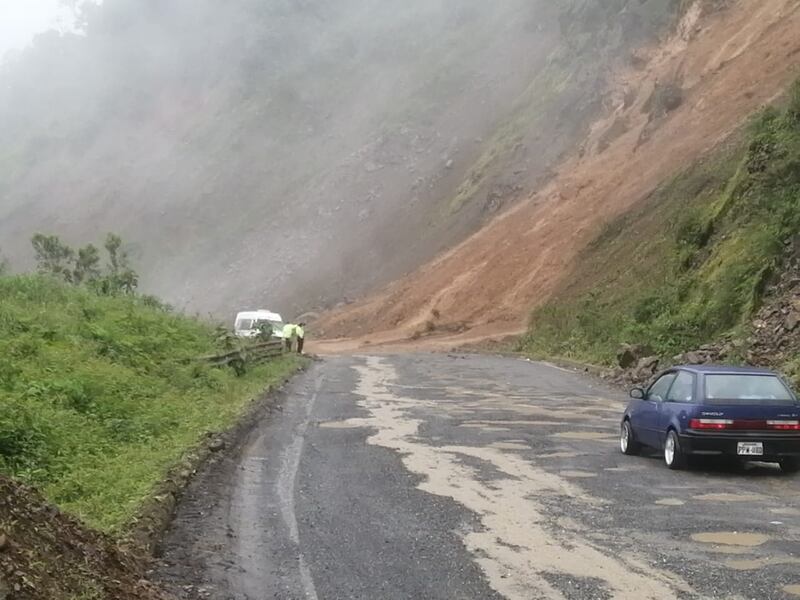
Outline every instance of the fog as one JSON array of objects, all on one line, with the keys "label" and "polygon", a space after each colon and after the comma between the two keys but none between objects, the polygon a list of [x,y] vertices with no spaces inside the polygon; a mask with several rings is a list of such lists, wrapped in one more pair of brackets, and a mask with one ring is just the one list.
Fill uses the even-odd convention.
[{"label": "fog", "polygon": [[[558,23],[560,3],[540,0],[407,0],[399,3],[386,0],[107,0],[101,5],[83,5],[79,34],[48,33],[37,37],[33,46],[0,66],[0,247],[18,270],[32,266],[28,240],[35,231],[59,234],[76,244],[100,239],[108,229],[120,233],[128,243],[146,291],[156,293],[180,308],[223,316],[244,308],[269,308],[290,314],[331,305],[389,281],[462,238],[497,208],[497,201],[454,211],[447,208],[500,126],[510,118],[546,63],[564,26]],[[545,169],[529,151],[518,166],[520,173]],[[498,189],[517,190],[515,182],[497,181]]]}]

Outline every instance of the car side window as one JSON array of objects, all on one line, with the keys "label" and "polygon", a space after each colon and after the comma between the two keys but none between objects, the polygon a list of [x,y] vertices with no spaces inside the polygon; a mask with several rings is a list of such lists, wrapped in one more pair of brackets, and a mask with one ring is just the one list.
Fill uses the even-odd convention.
[{"label": "car side window", "polygon": [[650,388],[647,395],[647,400],[659,402],[662,402],[666,399],[667,393],[676,375],[675,373],[668,373],[659,378]]},{"label": "car side window", "polygon": [[681,371],[675,378],[674,382],[668,393],[667,400],[671,402],[688,403],[693,402],[694,390],[694,375],[685,371]]}]

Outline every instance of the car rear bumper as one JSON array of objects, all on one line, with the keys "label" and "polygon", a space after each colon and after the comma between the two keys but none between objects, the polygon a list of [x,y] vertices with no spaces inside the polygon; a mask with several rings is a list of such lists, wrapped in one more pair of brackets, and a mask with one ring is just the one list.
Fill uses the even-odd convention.
[{"label": "car rear bumper", "polygon": [[762,442],[764,446],[764,456],[750,456],[742,457],[754,460],[764,460],[794,457],[800,457],[800,436],[783,436],[771,434],[763,435],[746,433],[737,435],[725,434],[685,434],[680,437],[681,447],[684,453],[694,455],[715,455],[738,456],[738,442]]}]

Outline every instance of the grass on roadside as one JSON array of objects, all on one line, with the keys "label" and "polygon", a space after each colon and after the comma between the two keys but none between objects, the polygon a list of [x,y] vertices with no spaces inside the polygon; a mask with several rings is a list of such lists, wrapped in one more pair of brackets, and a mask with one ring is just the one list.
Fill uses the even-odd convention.
[{"label": "grass on roadside", "polygon": [[232,370],[214,368],[190,359],[219,352],[213,326],[168,311],[150,299],[130,297],[105,297],[40,276],[0,277],[0,471],[42,488],[49,499],[85,520],[88,524],[113,534],[129,520],[165,473],[208,432],[223,430],[233,424],[253,397],[270,385],[281,381],[300,366],[299,360],[288,356],[250,369],[244,377],[236,377]]}]

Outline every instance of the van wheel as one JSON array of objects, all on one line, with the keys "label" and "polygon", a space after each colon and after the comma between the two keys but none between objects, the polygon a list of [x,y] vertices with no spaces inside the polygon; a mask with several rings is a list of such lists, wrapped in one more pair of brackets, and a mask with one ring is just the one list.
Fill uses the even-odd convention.
[{"label": "van wheel", "polygon": [[800,459],[796,458],[785,458],[779,461],[779,463],[782,471],[786,473],[795,473],[800,471]]},{"label": "van wheel", "polygon": [[641,452],[642,446],[635,440],[630,422],[626,419],[621,425],[620,436],[620,449],[623,454],[628,455],[637,455]]},{"label": "van wheel", "polygon": [[677,434],[674,430],[670,430],[667,435],[664,446],[664,457],[666,465],[669,469],[676,470],[682,469],[686,467],[686,458],[680,446],[680,443]]}]

